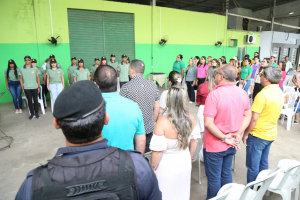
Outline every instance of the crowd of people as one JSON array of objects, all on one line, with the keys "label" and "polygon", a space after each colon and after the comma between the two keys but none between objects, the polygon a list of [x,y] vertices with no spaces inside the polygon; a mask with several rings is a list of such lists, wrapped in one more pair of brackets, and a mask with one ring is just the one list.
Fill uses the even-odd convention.
[{"label": "crowd of people", "polygon": [[[280,86],[284,75],[283,71],[289,72],[286,62],[280,62],[279,66],[274,66],[272,59],[264,58],[260,64],[259,54],[251,60],[247,54],[240,65],[235,56],[228,65],[224,56],[217,60],[209,56],[207,61],[205,56],[190,58],[187,68],[182,60],[183,56],[179,54],[168,77],[170,88],[160,95],[156,84],[144,78],[145,64],[140,59],[127,63],[127,56],[122,54],[122,62],[117,64],[112,53],[110,63],[107,63],[105,57],[95,59],[95,64],[90,71],[86,70],[83,59],[77,60],[72,56],[72,64],[68,70],[70,86],[64,89],[64,74],[60,64],[56,62],[54,55],[47,59],[44,72],[33,65],[36,60],[26,56],[24,66],[18,69],[13,60],[10,60],[6,73],[6,80],[9,90],[15,86],[27,96],[31,117],[39,118],[36,99],[40,91],[41,79],[44,78],[44,86],[51,94],[52,101],[55,101],[53,114],[54,118],[53,123],[55,128],[62,130],[66,140],[66,147],[60,148],[53,159],[49,160],[47,164],[30,171],[18,192],[16,199],[50,199],[58,199],[67,196],[79,197],[81,195],[94,197],[98,195],[108,198],[130,199],[177,200],[190,199],[191,163],[199,141],[203,142],[203,152],[205,171],[208,182],[206,200],[215,197],[222,186],[232,182],[231,165],[233,157],[240,148],[240,139],[246,145],[247,182],[253,182],[261,170],[268,169],[268,157],[271,145],[277,136],[277,125],[284,99]],[[190,114],[189,103],[195,101],[199,106],[197,120]],[[256,92],[252,107],[249,100],[248,90]],[[294,79],[297,87],[300,86],[300,73],[296,72]],[[16,112],[21,113],[18,104],[18,93],[14,101]],[[142,155],[151,153],[151,166]],[[117,92],[118,78],[121,86],[120,92]],[[243,89],[236,85],[243,84]],[[187,89],[181,85],[187,84]],[[34,110],[31,104],[33,98]],[[196,88],[197,96],[193,93]]]}]

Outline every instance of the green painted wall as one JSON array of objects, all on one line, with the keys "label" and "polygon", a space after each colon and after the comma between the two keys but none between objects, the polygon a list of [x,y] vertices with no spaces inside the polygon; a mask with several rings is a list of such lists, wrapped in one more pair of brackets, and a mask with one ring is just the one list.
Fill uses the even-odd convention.
[{"label": "green painted wall", "polygon": [[[51,0],[53,32],[61,34],[62,42],[59,46],[55,47],[46,44],[46,39],[51,33],[51,24],[48,0],[1,0],[0,5],[0,9],[1,27],[5,27],[5,31],[1,31],[0,36],[0,74],[7,68],[7,60],[14,59],[20,68],[24,63],[23,59],[26,54],[38,60],[38,66],[42,65],[44,60],[51,54],[55,55],[59,63],[61,63],[65,72],[70,64],[70,53],[67,8],[91,10],[132,13],[134,14],[135,49],[135,58],[143,60],[146,66],[144,75],[146,78],[150,72],[164,72],[168,74],[172,69],[172,66],[178,54],[183,54],[183,61],[187,64],[189,58],[196,56],[211,56],[218,58],[224,55],[229,59],[237,54],[237,47],[228,47],[229,39],[238,39],[238,46],[247,46],[247,53],[252,56],[259,46],[259,33],[257,39],[256,44],[246,45],[243,41],[247,32],[241,31],[226,30],[226,17],[213,14],[195,12],[166,8],[154,7],[135,4],[122,3],[110,1],[96,0],[83,1],[81,0]],[[4,96],[0,98],[0,103],[8,102],[12,101],[11,95],[7,92]],[[5,80],[3,74],[0,79],[0,92],[6,91]],[[159,46],[160,37],[168,36],[169,40],[165,46]],[[213,46],[216,41],[223,41],[223,45],[220,47]]]}]

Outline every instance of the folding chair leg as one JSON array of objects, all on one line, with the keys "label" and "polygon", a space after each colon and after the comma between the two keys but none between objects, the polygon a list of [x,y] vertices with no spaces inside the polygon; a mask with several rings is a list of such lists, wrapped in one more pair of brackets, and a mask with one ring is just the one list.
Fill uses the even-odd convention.
[{"label": "folding chair leg", "polygon": [[285,123],[284,122],[285,115],[283,113],[281,116],[281,124]]},{"label": "folding chair leg", "polygon": [[298,200],[299,194],[299,183],[295,190],[295,195],[294,193],[295,197],[294,195],[294,200]]},{"label": "folding chair leg", "polygon": [[200,185],[201,183],[201,167],[200,163],[201,165],[200,160],[200,156],[198,159],[198,177],[199,175],[198,180]]},{"label": "folding chair leg", "polygon": [[233,171],[236,172],[236,155],[234,155],[233,158]]},{"label": "folding chair leg", "polygon": [[291,127],[292,119],[292,117],[288,115],[287,122],[287,128],[285,128],[289,131]]},{"label": "folding chair leg", "polygon": [[[43,112],[43,116],[45,113],[44,106],[43,102],[41,103],[40,103],[42,114]],[[42,99],[42,101],[43,101],[43,100]]]}]

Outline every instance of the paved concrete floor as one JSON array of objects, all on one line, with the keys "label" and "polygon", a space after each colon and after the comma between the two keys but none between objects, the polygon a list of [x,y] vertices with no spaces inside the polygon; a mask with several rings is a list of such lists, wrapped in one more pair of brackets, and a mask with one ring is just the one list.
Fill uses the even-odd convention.
[{"label": "paved concrete floor", "polygon": [[[53,115],[48,107],[45,115],[41,115],[41,119],[35,119],[31,121],[28,118],[28,110],[26,107],[22,114],[14,114],[14,108],[12,103],[0,104],[0,108],[2,120],[0,129],[8,135],[13,137],[13,142],[10,148],[0,152],[1,163],[0,172],[0,200],[13,200],[19,188],[26,176],[27,172],[36,167],[41,163],[46,163],[47,159],[51,159],[54,155],[59,147],[65,146],[64,137],[60,130],[56,130],[52,123]],[[300,160],[300,155],[299,153],[300,147],[299,143],[300,139],[300,125],[296,125],[289,131],[285,131],[286,124],[279,124],[278,129],[279,134],[277,139],[272,145],[269,157],[270,168],[275,168],[278,161],[285,158],[290,159]],[[201,163],[201,176],[202,184],[198,185],[198,163],[193,163],[191,183],[191,200],[204,200],[206,197],[207,182],[203,163]],[[233,183],[246,184],[245,147],[243,143],[236,156],[236,172],[233,172]],[[196,117],[198,108],[194,103],[189,105],[191,113]],[[268,197],[264,197],[264,200],[277,200],[282,199],[279,195],[273,194]],[[0,147],[4,145],[4,141],[0,139]],[[161,93],[164,89],[160,88]]]}]

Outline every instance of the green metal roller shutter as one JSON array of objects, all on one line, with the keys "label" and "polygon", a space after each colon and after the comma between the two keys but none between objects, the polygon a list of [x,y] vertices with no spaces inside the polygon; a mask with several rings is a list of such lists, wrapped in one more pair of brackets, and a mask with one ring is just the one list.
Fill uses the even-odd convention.
[{"label": "green metal roller shutter", "polygon": [[69,36],[70,40],[70,47],[71,57],[75,56],[77,59],[81,58],[85,61],[85,66],[89,69],[94,63],[94,58],[99,57],[106,56],[109,61],[110,54],[115,53],[117,62],[121,62],[121,55],[125,54],[129,56],[130,60],[134,59],[134,25],[133,14],[108,12],[84,10],[68,9]]}]

